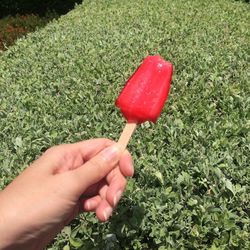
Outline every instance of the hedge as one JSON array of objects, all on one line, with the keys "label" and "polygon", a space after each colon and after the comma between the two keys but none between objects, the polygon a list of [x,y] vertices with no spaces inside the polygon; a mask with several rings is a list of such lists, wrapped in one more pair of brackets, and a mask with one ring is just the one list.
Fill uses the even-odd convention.
[{"label": "hedge", "polygon": [[134,135],[129,147],[133,155],[136,172],[134,178],[129,180],[127,190],[110,222],[99,224],[93,214],[82,214],[62,231],[48,249],[211,249],[250,249],[250,221],[249,116],[250,112],[249,85],[249,27],[250,7],[247,3],[225,0],[175,0],[144,1],[88,0],[74,10],[40,30],[18,41],[16,45],[0,55],[0,187],[4,187],[47,148],[55,144],[68,143],[95,137],[106,137],[117,140],[125,122],[114,102],[126,80],[145,56],[149,54],[158,54],[174,63],[175,72],[168,102],[157,124],[146,123],[140,126]]}]

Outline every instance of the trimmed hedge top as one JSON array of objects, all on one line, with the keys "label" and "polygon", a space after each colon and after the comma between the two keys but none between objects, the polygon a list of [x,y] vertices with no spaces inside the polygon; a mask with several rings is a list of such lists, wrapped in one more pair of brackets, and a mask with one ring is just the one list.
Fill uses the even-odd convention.
[{"label": "trimmed hedge top", "polygon": [[99,224],[93,215],[83,214],[70,226],[66,227],[50,249],[69,249],[68,245],[84,249],[250,249],[250,214],[249,125],[249,26],[250,8],[248,4],[224,0],[129,1],[87,1],[71,12],[44,28],[20,40],[0,56],[0,184],[2,189],[25,167],[46,149],[54,144],[67,143],[94,137],[107,137],[117,140],[125,123],[119,111],[113,104],[125,82],[144,57],[149,54],[159,54],[174,64],[175,72],[168,102],[157,124],[144,123],[136,132],[129,147],[135,160],[136,174],[129,182],[127,190],[110,223]]}]

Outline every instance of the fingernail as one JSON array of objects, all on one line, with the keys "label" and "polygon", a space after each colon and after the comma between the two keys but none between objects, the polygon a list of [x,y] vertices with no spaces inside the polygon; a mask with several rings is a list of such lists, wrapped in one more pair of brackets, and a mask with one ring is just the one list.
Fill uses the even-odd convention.
[{"label": "fingernail", "polygon": [[114,198],[113,202],[114,206],[116,206],[120,199],[122,195],[122,191],[118,191]]},{"label": "fingernail", "polygon": [[119,158],[120,152],[121,152],[119,147],[116,143],[115,145],[113,145],[107,148],[102,151],[102,154],[106,161],[117,161]]},{"label": "fingernail", "polygon": [[104,210],[103,215],[105,220],[107,220],[110,216],[112,213],[112,208],[110,207],[108,207]]}]

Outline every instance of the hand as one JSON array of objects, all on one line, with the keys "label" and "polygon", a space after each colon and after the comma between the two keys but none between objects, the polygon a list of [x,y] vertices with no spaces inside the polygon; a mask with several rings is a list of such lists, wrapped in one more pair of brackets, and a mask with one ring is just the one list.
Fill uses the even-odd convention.
[{"label": "hand", "polygon": [[73,144],[67,144],[53,147],[47,151],[3,190],[0,194],[0,249],[43,249],[56,235],[69,222],[81,211],[94,211],[101,222],[107,220],[116,206],[126,186],[126,176],[133,176],[133,169],[132,160],[128,151],[122,152],[117,144],[112,141],[105,139],[94,139]]}]

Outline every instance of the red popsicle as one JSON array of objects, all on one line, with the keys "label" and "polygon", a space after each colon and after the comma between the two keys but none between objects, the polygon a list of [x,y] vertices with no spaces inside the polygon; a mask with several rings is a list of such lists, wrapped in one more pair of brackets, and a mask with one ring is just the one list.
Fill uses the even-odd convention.
[{"label": "red popsicle", "polygon": [[137,124],[144,123],[142,122],[149,121],[156,122],[163,108],[164,104],[167,99],[170,88],[170,85],[172,77],[173,67],[171,63],[164,60],[158,55],[154,56],[150,56],[146,57],[142,63],[128,81],[116,101],[116,106],[120,108],[124,116],[127,120],[127,124],[120,138],[119,143],[123,145],[125,149],[128,142]]}]

